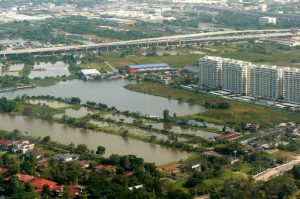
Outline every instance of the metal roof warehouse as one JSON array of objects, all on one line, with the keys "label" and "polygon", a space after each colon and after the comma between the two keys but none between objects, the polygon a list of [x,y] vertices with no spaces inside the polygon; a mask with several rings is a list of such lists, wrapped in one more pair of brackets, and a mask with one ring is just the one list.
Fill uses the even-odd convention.
[{"label": "metal roof warehouse", "polygon": [[148,64],[136,65],[131,65],[127,67],[130,69],[139,69],[150,68],[165,67],[169,67],[169,65],[165,63],[156,63],[152,64]]}]

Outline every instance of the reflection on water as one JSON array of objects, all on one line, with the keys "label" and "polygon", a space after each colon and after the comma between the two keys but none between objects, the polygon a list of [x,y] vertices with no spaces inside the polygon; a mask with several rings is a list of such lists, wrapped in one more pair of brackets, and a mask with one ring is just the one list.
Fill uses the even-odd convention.
[{"label": "reflection on water", "polygon": [[60,118],[64,115],[66,115],[73,118],[80,118],[85,116],[89,113],[93,114],[92,113],[94,112],[88,110],[86,107],[80,107],[79,109],[69,108],[70,109],[65,109],[65,113],[63,114],[57,114],[53,116],[56,118]]},{"label": "reflection on water", "polygon": [[83,103],[87,101],[101,102],[109,106],[113,106],[122,111],[128,110],[142,113],[143,114],[150,114],[162,117],[162,113],[164,109],[170,110],[170,114],[176,113],[179,116],[190,114],[194,114],[205,111],[205,108],[196,105],[192,106],[187,103],[179,103],[175,100],[171,100],[164,98],[131,91],[124,88],[125,85],[136,82],[121,79],[119,80],[88,81],[76,80],[72,80],[64,82],[61,82],[55,85],[47,87],[38,87],[31,89],[23,90],[19,90],[12,92],[4,93],[0,93],[0,97],[14,98],[17,96],[21,96],[25,94],[30,96],[45,95],[49,95],[57,97],[72,97],[76,96],[80,97]]},{"label": "reflection on water", "polygon": [[37,99],[30,99],[32,100],[28,100],[28,103],[32,104],[45,105],[52,108],[62,108],[70,106],[71,105],[69,105],[65,103],[53,100],[49,100]]},{"label": "reflection on water", "polygon": [[50,136],[52,140],[65,144],[69,144],[72,142],[75,144],[85,144],[91,149],[95,150],[100,145],[106,147],[106,156],[113,154],[119,154],[123,155],[128,154],[133,154],[143,158],[149,162],[154,162],[157,164],[165,164],[169,162],[187,158],[191,154],[174,149],[163,147],[159,145],[151,144],[136,140],[130,139],[125,139],[120,136],[89,130],[80,129],[76,128],[72,128],[62,124],[30,118],[22,116],[13,116],[6,114],[0,114],[0,128],[4,130],[11,131],[17,128],[28,135],[36,137],[41,137]]},{"label": "reflection on water", "polygon": [[38,78],[53,77],[66,75],[70,75],[68,68],[68,65],[61,61],[55,63],[45,62],[35,63],[34,67],[33,65],[33,70],[30,72],[29,77],[31,79],[38,77]]},{"label": "reflection on water", "polygon": [[182,134],[194,135],[197,136],[207,139],[215,138],[215,137],[219,136],[219,134],[205,131],[197,129],[189,128],[183,128],[179,126],[174,125],[170,125],[166,123],[146,123],[146,125],[151,125],[153,128],[161,130],[166,130],[171,131],[175,133]]}]

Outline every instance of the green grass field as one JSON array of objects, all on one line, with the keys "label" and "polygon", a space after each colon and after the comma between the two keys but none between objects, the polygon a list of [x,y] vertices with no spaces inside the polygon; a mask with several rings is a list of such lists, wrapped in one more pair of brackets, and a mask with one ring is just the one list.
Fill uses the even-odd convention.
[{"label": "green grass field", "polygon": [[105,56],[105,60],[109,62],[114,66],[118,68],[121,68],[129,65],[136,64],[158,63],[167,63],[172,66],[179,68],[182,68],[187,65],[194,65],[198,62],[196,61],[202,56],[193,54],[189,55],[183,55],[155,56],[151,57],[143,56],[136,56],[122,57],[111,54]]},{"label": "green grass field", "polygon": [[296,122],[300,122],[300,118],[298,113],[283,110],[270,107],[251,104],[244,103],[231,100],[227,100],[222,98],[204,94],[196,94],[196,93],[180,89],[175,89],[170,86],[157,83],[142,83],[138,84],[127,85],[126,88],[132,90],[158,96],[166,97],[174,99],[182,99],[183,101],[187,101],[190,99],[194,100],[197,105],[204,105],[206,101],[213,103],[226,102],[230,104],[231,108],[227,110],[215,109],[208,109],[207,111],[190,116],[188,117],[194,118],[203,119],[208,122],[213,122],[222,124],[226,123],[236,125],[243,121],[244,122],[253,122],[258,123],[262,125],[276,125],[282,122],[292,121]]},{"label": "green grass field", "polygon": [[291,48],[283,46],[278,45],[264,44],[252,44],[246,43],[248,44],[239,44],[223,45],[219,45],[208,47],[203,49],[203,51],[210,55],[218,56],[226,58],[230,58],[240,60],[247,61],[264,64],[271,65],[285,66],[294,67],[300,68],[300,58],[299,56],[300,52],[300,48]]}]

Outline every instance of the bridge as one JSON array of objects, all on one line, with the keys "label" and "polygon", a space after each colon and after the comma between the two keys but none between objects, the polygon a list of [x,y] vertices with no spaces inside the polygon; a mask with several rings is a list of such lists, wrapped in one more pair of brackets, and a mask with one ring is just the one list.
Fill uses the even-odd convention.
[{"label": "bridge", "polygon": [[166,36],[162,37],[141,39],[135,40],[123,41],[104,43],[83,45],[61,46],[57,47],[39,48],[18,49],[14,50],[8,50],[0,51],[0,56],[5,57],[5,56],[27,54],[51,54],[68,52],[89,51],[89,50],[96,51],[103,51],[122,50],[134,48],[144,47],[177,45],[181,46],[181,45],[207,42],[226,41],[245,40],[250,39],[273,38],[283,37],[287,37],[294,36],[290,29],[270,29],[268,30],[251,30],[229,31],[223,31],[203,33],[192,34],[171,36]]}]

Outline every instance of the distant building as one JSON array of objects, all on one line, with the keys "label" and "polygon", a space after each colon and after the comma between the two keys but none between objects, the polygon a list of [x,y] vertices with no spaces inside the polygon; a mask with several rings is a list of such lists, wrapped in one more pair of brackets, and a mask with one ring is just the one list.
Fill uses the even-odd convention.
[{"label": "distant building", "polygon": [[27,153],[29,151],[33,150],[35,145],[34,143],[30,143],[30,142],[26,140],[24,141],[3,140],[0,140],[0,147],[1,149],[8,150],[14,153],[21,152],[23,154]]},{"label": "distant building", "polygon": [[282,96],[282,70],[280,67],[274,66],[252,66],[249,71],[250,75],[250,95],[254,97],[259,97],[269,99],[277,99]]},{"label": "distant building", "polygon": [[294,103],[300,103],[300,71],[299,69],[289,68],[284,68],[283,75],[283,96],[285,100],[286,101]]},{"label": "distant building", "polygon": [[249,78],[248,71],[249,67],[251,64],[247,62],[240,61],[229,59],[224,59],[222,69],[222,89],[228,91],[235,93],[246,94],[244,95],[248,94],[249,90]]},{"label": "distant building", "polygon": [[[276,106],[281,108],[290,107],[296,110],[299,106],[292,103],[300,104],[300,69],[285,67],[261,65],[255,65],[248,62],[218,57],[206,56],[198,60],[198,65],[192,72],[198,76],[199,80],[199,86],[210,89],[223,90],[221,96],[225,92],[229,93],[227,95],[231,93],[247,95],[247,98],[240,97],[237,99],[249,102],[250,97],[252,101],[256,98],[275,100],[283,100],[287,102],[281,105],[277,104]],[[188,89],[188,87],[183,87]],[[219,90],[218,93],[221,93]]]},{"label": "distant building", "polygon": [[240,137],[241,137],[241,133],[234,132],[230,132],[230,133],[223,134],[218,137],[219,140],[228,141],[232,141]]},{"label": "distant building", "polygon": [[55,156],[54,154],[54,159],[55,159],[63,163],[72,161],[77,160],[79,159],[80,155],[74,154],[56,154]]},{"label": "distant building", "polygon": [[263,25],[272,24],[276,25],[277,23],[277,18],[271,17],[260,17],[259,20],[259,24]]},{"label": "distant building", "polygon": [[101,76],[101,74],[98,70],[94,69],[82,69],[80,72],[80,76],[84,79],[94,79]]},{"label": "distant building", "polygon": [[14,141],[12,147],[12,152],[16,153],[17,152],[21,152],[23,154],[27,153],[29,151],[33,150],[35,145],[34,143],[30,143],[29,141]]},{"label": "distant building", "polygon": [[133,65],[127,66],[127,69],[129,73],[134,74],[141,72],[146,72],[153,71],[151,72],[160,71],[164,71],[177,70],[174,68],[169,66],[168,64],[164,63],[155,63],[153,64],[149,64],[137,65]]},{"label": "distant building", "polygon": [[201,86],[213,89],[220,88],[221,86],[221,74],[223,59],[220,57],[219,57],[206,56],[198,60],[198,64],[199,82],[200,86]]}]

